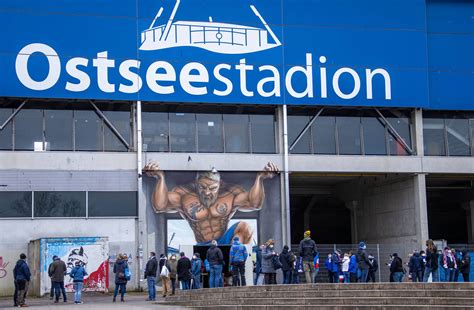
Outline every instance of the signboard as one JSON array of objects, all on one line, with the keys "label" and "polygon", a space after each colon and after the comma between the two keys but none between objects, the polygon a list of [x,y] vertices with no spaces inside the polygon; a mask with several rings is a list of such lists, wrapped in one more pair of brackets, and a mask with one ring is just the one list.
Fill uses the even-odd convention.
[{"label": "signboard", "polygon": [[4,28],[0,35],[0,96],[189,102],[371,106],[428,107],[427,46],[425,4],[423,0],[352,1],[292,0],[124,0],[119,2],[108,0],[78,1],[23,1],[7,0],[0,3],[0,18]]}]

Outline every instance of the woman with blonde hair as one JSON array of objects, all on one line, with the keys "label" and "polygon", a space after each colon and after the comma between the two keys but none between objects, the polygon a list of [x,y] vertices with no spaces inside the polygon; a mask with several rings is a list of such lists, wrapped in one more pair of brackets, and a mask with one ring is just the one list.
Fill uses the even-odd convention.
[{"label": "woman with blonde hair", "polygon": [[269,239],[265,244],[265,246],[262,251],[262,272],[264,275],[265,283],[266,285],[277,284],[276,281],[276,270],[274,265],[273,258],[278,255],[275,250],[274,247],[274,243],[275,243],[273,239]]},{"label": "woman with blonde hair", "polygon": [[438,260],[438,255],[437,248],[432,239],[428,239],[426,242],[426,261],[425,270],[423,278],[423,282],[428,282],[428,280],[431,273],[432,276],[432,282],[438,282],[439,280],[438,265],[439,267]]}]

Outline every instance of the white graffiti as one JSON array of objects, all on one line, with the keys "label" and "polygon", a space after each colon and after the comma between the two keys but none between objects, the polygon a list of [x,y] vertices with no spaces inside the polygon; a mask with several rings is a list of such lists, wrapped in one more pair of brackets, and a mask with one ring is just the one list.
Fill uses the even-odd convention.
[{"label": "white graffiti", "polygon": [[[250,8],[253,12],[261,21],[265,29],[243,25],[215,22],[210,15],[208,22],[202,21],[173,21],[181,1],[177,0],[169,19],[166,24],[154,27],[156,20],[160,17],[163,12],[163,7],[161,7],[150,25],[148,29],[144,30],[141,35],[141,50],[157,50],[169,48],[189,46],[201,48],[212,52],[224,54],[244,54],[257,52],[281,46],[281,42],[263,18],[254,5],[250,5]],[[268,34],[272,37],[273,43],[269,42]]]}]

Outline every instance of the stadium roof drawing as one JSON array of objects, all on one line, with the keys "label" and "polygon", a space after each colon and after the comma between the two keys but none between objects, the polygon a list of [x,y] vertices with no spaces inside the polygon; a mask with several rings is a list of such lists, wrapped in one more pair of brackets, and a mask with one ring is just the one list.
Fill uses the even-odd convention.
[{"label": "stadium roof drawing", "polygon": [[[178,47],[198,47],[212,52],[224,54],[244,54],[257,52],[281,46],[281,42],[268,25],[254,5],[250,5],[251,9],[264,25],[265,29],[243,25],[215,22],[209,16],[209,21],[173,21],[180,4],[180,0],[177,0],[169,19],[166,24],[154,27],[156,20],[160,17],[163,12],[163,7],[160,8],[148,29],[141,32],[141,43],[140,50],[157,50]],[[268,34],[274,42],[274,43],[269,42]]]}]

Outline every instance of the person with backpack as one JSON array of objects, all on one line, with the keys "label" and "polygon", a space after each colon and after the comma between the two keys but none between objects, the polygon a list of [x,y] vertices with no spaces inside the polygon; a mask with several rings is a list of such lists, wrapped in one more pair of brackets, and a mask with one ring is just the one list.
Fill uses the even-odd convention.
[{"label": "person with backpack", "polygon": [[314,276],[314,257],[317,252],[317,247],[315,241],[311,239],[311,232],[308,230],[304,232],[304,239],[300,241],[299,246],[299,254],[302,258],[303,262],[303,269],[305,273],[306,283],[312,283]]},{"label": "person with backpack", "polygon": [[190,259],[186,257],[185,253],[181,251],[180,255],[180,259],[178,260],[177,267],[178,281],[180,281],[181,282],[182,290],[189,290],[191,287],[191,271],[192,265]]},{"label": "person with backpack", "polygon": [[163,293],[163,299],[167,296],[170,291],[170,267],[168,263],[168,261],[165,255],[163,255],[160,259],[159,263],[160,273],[160,278],[162,283]]},{"label": "person with backpack", "polygon": [[223,282],[222,279],[222,273],[224,262],[224,258],[223,254],[221,250],[217,245],[218,245],[216,240],[211,240],[211,247],[207,251],[206,258],[209,263],[210,272],[209,281],[209,287],[212,288],[217,287],[221,287]]},{"label": "person with backpack", "polygon": [[459,268],[461,273],[463,277],[463,281],[466,282],[470,282],[470,278],[469,277],[470,273],[470,269],[471,259],[466,249],[462,249],[461,251],[462,255],[461,264]]},{"label": "person with backpack", "polygon": [[350,262],[349,260],[349,269],[350,283],[357,283],[357,269],[358,271],[356,256],[351,250],[349,253]]},{"label": "person with backpack", "polygon": [[115,274],[115,286],[113,298],[113,302],[116,302],[116,298],[120,289],[121,298],[121,302],[125,302],[124,297],[124,296],[126,292],[127,276],[128,270],[127,272],[128,266],[128,257],[125,255],[119,254],[118,253],[116,262],[115,262],[113,267],[113,271]]},{"label": "person with backpack", "polygon": [[278,256],[274,248],[274,239],[269,239],[265,244],[265,246],[262,252],[262,272],[265,278],[265,284],[268,285],[276,284],[276,272],[275,265],[276,259],[279,262]]},{"label": "person with backpack", "polygon": [[83,302],[81,301],[83,285],[84,283],[84,277],[88,274],[85,269],[82,265],[80,261],[76,261],[75,263],[75,267],[71,270],[70,275],[70,276],[73,280],[74,296],[74,303],[77,304],[82,304]]},{"label": "person with backpack", "polygon": [[31,278],[31,273],[28,265],[26,261],[27,256],[23,253],[21,253],[20,258],[17,262],[14,268],[13,273],[14,280],[16,284],[16,287],[18,290],[16,297],[15,304],[19,307],[27,307],[25,301],[28,284]]},{"label": "person with backpack", "polygon": [[367,281],[368,272],[369,268],[369,262],[368,257],[366,251],[366,246],[365,242],[360,242],[358,251],[356,255],[356,258],[358,266],[358,281],[361,283],[366,283]]},{"label": "person with backpack", "polygon": [[371,282],[375,283],[376,281],[376,277],[375,275],[378,270],[378,262],[376,258],[371,254],[370,253],[368,257],[369,261],[369,268],[367,282],[373,281]]},{"label": "person with backpack", "polygon": [[428,282],[428,280],[431,273],[432,276],[432,282],[438,282],[439,280],[438,267],[438,251],[436,246],[433,241],[433,240],[430,239],[426,241],[426,261],[423,282]]},{"label": "person with backpack", "polygon": [[235,236],[233,239],[233,244],[230,249],[229,256],[229,263],[232,269],[232,286],[246,286],[245,269],[245,263],[247,259],[248,255],[247,249],[244,245],[239,242],[239,237]]},{"label": "person with backpack", "polygon": [[397,253],[393,253],[391,262],[390,267],[391,276],[394,282],[401,282],[403,281],[404,273],[403,264],[402,260],[398,255]]},{"label": "person with backpack", "polygon": [[291,275],[293,267],[293,263],[295,259],[294,255],[290,250],[289,252],[289,248],[286,244],[279,256],[279,259],[281,263],[282,267],[283,277],[283,284],[290,284],[291,282]]},{"label": "person with backpack", "polygon": [[412,282],[422,282],[422,271],[423,263],[422,258],[419,253],[418,251],[414,251],[414,252],[409,261],[409,272],[411,275]]},{"label": "person with backpack", "polygon": [[148,295],[148,301],[154,301],[156,298],[156,276],[158,268],[158,261],[157,261],[155,252],[150,252],[150,256],[145,267],[144,277],[147,281]]},{"label": "person with backpack", "polygon": [[453,282],[454,280],[455,271],[457,267],[456,259],[449,247],[445,247],[442,258],[444,271],[445,273],[445,282]]}]

